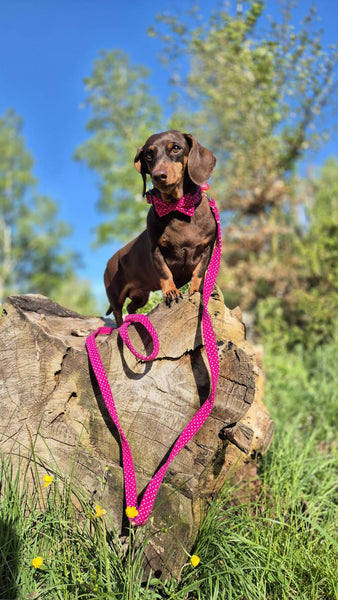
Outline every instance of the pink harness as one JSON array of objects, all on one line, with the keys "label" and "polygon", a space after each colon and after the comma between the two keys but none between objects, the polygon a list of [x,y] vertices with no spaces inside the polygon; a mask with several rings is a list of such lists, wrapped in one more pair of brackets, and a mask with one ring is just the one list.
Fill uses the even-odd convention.
[{"label": "pink harness", "polygon": [[[214,214],[217,225],[217,236],[215,248],[205,277],[203,294],[202,332],[211,374],[211,393],[207,399],[177,439],[167,460],[156,473],[147,486],[141,502],[138,506],[135,472],[131,451],[127,440],[120,425],[110,386],[96,345],[95,336],[109,334],[116,328],[100,327],[86,339],[86,345],[90,361],[95,374],[108,411],[120,434],[125,485],[126,513],[131,523],[138,526],[145,524],[149,517],[159,488],[169,464],[192,438],[204,423],[212,410],[219,373],[219,362],[216,342],[210,316],[207,309],[208,302],[215,283],[219,268],[221,253],[221,230],[219,216],[214,200],[209,198],[210,207]],[[136,357],[143,361],[150,361],[155,359],[159,350],[159,343],[157,334],[152,324],[145,315],[137,314],[126,315],[124,322],[119,329],[119,334],[126,345]],[[127,330],[131,323],[141,323],[153,338],[153,352],[147,356],[143,356],[136,351],[131,344]]]}]

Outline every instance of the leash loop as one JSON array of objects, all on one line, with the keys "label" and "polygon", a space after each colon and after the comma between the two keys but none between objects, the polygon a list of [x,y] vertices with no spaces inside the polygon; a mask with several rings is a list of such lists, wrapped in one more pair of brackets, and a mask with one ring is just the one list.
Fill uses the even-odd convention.
[{"label": "leash loop", "polygon": [[[157,357],[159,349],[159,342],[156,330],[155,329],[149,319],[144,315],[140,315],[131,314],[126,316],[124,321],[119,330],[119,334],[122,339],[132,353],[138,358],[143,361],[152,361]],[[153,343],[153,352],[149,355],[141,355],[132,345],[129,338],[128,331],[128,326],[134,323],[141,323],[148,332],[152,339]]]},{"label": "leash loop", "polygon": [[[203,289],[203,295],[202,332],[211,374],[211,390],[210,395],[178,437],[167,460],[156,473],[147,486],[141,502],[138,507],[135,472],[132,455],[128,442],[120,425],[115,404],[108,379],[97,348],[95,339],[97,335],[108,335],[117,328],[101,327],[87,337],[86,344],[88,355],[108,411],[120,434],[125,485],[125,495],[128,518],[133,525],[144,525],[150,516],[157,493],[169,464],[192,438],[207,419],[213,407],[219,372],[219,364],[217,346],[210,316],[207,308],[208,302],[216,280],[219,268],[221,255],[221,229],[219,215],[214,200],[208,198],[210,206],[215,218],[217,226],[217,234],[215,247],[206,274]],[[159,349],[159,340],[155,329],[147,317],[140,314],[126,315],[124,322],[119,329],[119,334],[126,345],[137,358],[144,361],[150,361],[157,357]],[[131,344],[127,329],[133,323],[141,323],[152,337],[153,343],[153,350],[150,355],[144,356],[137,352]]]}]

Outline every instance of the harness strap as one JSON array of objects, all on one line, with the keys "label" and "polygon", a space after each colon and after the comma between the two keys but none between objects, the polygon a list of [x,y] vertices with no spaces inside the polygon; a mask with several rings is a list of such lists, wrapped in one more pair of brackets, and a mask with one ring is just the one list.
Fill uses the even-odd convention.
[{"label": "harness strap", "polygon": [[[213,407],[219,372],[219,364],[217,346],[210,316],[207,309],[207,305],[216,280],[219,268],[221,255],[221,231],[219,215],[214,200],[209,198],[209,203],[217,224],[217,237],[215,247],[206,273],[203,290],[202,332],[211,374],[211,393],[178,438],[175,443],[167,460],[156,473],[147,486],[141,502],[138,506],[135,472],[132,455],[128,442],[120,425],[110,386],[96,344],[95,336],[110,334],[116,328],[101,327],[86,338],[86,345],[89,358],[108,411],[120,434],[125,485],[125,496],[127,508],[136,508],[134,517],[129,516],[131,523],[138,526],[144,525],[150,516],[157,493],[169,464],[192,438],[204,423],[209,415]],[[126,315],[124,322],[119,329],[119,334],[126,345],[140,360],[146,361],[155,360],[159,350],[159,343],[156,331],[147,316],[139,314]],[[153,351],[147,356],[140,355],[131,344],[127,330],[131,323],[141,323],[147,330],[153,339]]]}]

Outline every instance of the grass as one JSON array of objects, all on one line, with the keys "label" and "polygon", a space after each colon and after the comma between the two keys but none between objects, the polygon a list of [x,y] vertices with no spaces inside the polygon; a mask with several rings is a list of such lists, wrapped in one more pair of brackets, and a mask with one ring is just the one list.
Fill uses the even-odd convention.
[{"label": "grass", "polygon": [[[284,600],[331,600],[338,598],[336,587],[338,558],[335,526],[336,518],[336,481],[337,457],[335,439],[337,396],[336,343],[306,353],[299,348],[292,353],[266,354],[265,365],[267,376],[266,402],[275,421],[276,431],[272,446],[260,465],[261,495],[242,505],[231,502],[232,489],[228,484],[211,503],[209,511],[203,523],[193,552],[202,559],[197,567],[193,569],[188,557],[179,582],[174,579],[162,582],[151,576],[144,582],[142,563],[143,552],[148,540],[142,538],[142,529],[130,533],[127,550],[115,535],[106,533],[112,529],[108,514],[95,517],[95,508],[82,490],[76,488],[71,479],[66,482],[60,473],[46,490],[35,469],[36,459],[33,451],[30,464],[21,469],[33,469],[35,486],[29,490],[8,457],[1,460],[0,482],[0,598],[7,600],[58,600],[97,599],[156,600],[162,598],[170,600]],[[44,559],[40,568],[33,568],[32,560],[40,555]]]}]

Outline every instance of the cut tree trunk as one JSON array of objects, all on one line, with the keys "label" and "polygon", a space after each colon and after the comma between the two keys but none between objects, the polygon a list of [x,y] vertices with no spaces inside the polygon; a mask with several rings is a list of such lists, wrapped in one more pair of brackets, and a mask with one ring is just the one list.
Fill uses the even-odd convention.
[{"label": "cut tree trunk", "polygon": [[[0,374],[1,448],[4,453],[23,456],[33,439],[42,474],[57,464],[59,472],[72,474],[92,496],[93,500],[109,511],[117,533],[123,536],[126,525],[121,449],[118,433],[108,413],[89,363],[85,345],[86,336],[104,323],[102,319],[77,315],[39,294],[8,297],[0,323]],[[153,534],[145,550],[149,567],[166,575],[178,576],[196,538],[202,515],[208,501],[222,486],[226,478],[239,475],[245,465],[268,449],[273,435],[273,424],[263,403],[264,378],[255,358],[254,348],[245,340],[245,330],[239,310],[230,311],[225,306],[219,290],[215,287],[208,306],[217,340],[220,363],[220,374],[213,411],[201,429],[170,465],[159,491],[146,531]],[[129,442],[134,460],[138,493],[142,491],[161,464],[179,435],[210,393],[209,368],[202,339],[200,295],[196,293],[168,309],[163,302],[148,315],[159,336],[160,350],[157,358],[149,364],[138,360],[123,343],[117,332],[96,339],[112,390],[122,428]],[[128,332],[133,346],[142,353],[149,342],[137,327],[130,325]]]}]

